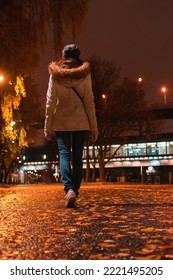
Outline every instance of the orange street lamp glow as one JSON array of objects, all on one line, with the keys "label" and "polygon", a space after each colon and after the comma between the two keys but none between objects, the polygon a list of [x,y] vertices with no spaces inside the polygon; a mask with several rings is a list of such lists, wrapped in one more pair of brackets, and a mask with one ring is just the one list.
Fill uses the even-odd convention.
[{"label": "orange street lamp glow", "polygon": [[13,127],[15,125],[15,121],[12,121],[11,123],[11,127]]},{"label": "orange street lamp glow", "polygon": [[140,76],[138,79],[138,83],[139,81],[141,83],[143,80]]},{"label": "orange street lamp glow", "polygon": [[162,87],[161,89],[164,94],[167,90],[166,87]]},{"label": "orange street lamp glow", "polygon": [[161,89],[161,90],[163,94],[164,101],[164,105],[168,104],[167,103],[167,95],[166,97],[167,93],[167,89],[164,85]]},{"label": "orange street lamp glow", "polygon": [[102,98],[105,99],[106,99],[106,95],[104,94],[102,94]]},{"label": "orange street lamp glow", "polygon": [[3,81],[4,77],[0,75],[0,81]]}]

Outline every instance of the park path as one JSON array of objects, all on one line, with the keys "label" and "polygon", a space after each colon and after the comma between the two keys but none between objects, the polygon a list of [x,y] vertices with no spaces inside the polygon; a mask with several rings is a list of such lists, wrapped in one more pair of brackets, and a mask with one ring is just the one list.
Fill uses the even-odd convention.
[{"label": "park path", "polygon": [[97,260],[110,259],[138,260],[143,259],[164,260],[173,259],[173,185],[148,185],[86,184],[82,185],[80,197],[78,201],[78,207],[74,209],[69,209],[64,206],[65,198],[62,185],[45,185],[40,184],[34,185],[15,186],[6,188],[0,187],[0,260],[35,260],[44,259],[51,260],[62,259]]}]

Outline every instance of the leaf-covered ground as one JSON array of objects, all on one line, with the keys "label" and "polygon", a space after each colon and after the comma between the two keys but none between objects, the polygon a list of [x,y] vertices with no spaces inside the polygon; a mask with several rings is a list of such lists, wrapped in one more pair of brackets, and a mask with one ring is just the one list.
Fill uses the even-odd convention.
[{"label": "leaf-covered ground", "polygon": [[54,185],[41,185],[35,185],[19,186],[7,188],[0,188],[0,259],[32,260],[41,259],[47,259],[51,260],[58,259],[90,259],[94,260],[99,259],[123,259],[127,260],[132,259],[137,260],[144,259],[148,260],[173,259],[173,185],[104,185],[98,184],[82,185],[77,208],[73,209],[69,209],[64,206],[65,202],[65,196],[62,184]]}]

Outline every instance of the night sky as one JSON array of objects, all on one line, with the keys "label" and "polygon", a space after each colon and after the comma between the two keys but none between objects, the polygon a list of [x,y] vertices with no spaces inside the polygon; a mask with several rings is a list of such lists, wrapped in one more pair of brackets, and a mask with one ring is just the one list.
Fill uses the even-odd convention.
[{"label": "night sky", "polygon": [[[157,102],[163,103],[163,97],[160,88],[163,84],[168,87],[167,102],[173,102],[173,12],[173,0],[90,0],[88,11],[81,33],[76,42],[81,50],[81,59],[89,59],[93,54],[104,59],[114,62],[117,67],[121,67],[121,78],[128,76],[131,79],[136,79],[140,76],[143,77],[148,101],[152,103]],[[38,76],[38,80],[41,84],[44,92],[47,88],[48,75],[47,72],[47,64],[55,58],[49,45],[47,55],[43,56]],[[67,40],[64,44],[73,43]],[[43,79],[43,75],[47,77]]]}]

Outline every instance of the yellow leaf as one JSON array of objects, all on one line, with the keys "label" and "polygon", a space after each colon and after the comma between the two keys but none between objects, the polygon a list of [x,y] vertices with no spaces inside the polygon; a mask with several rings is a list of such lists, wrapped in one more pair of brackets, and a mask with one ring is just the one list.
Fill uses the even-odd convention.
[{"label": "yellow leaf", "polygon": [[161,238],[161,236],[159,235],[154,235],[156,236],[152,236],[149,238],[156,239]]},{"label": "yellow leaf", "polygon": [[149,228],[144,228],[139,231],[143,232],[151,232],[155,231],[155,228],[153,227],[147,227]]}]

